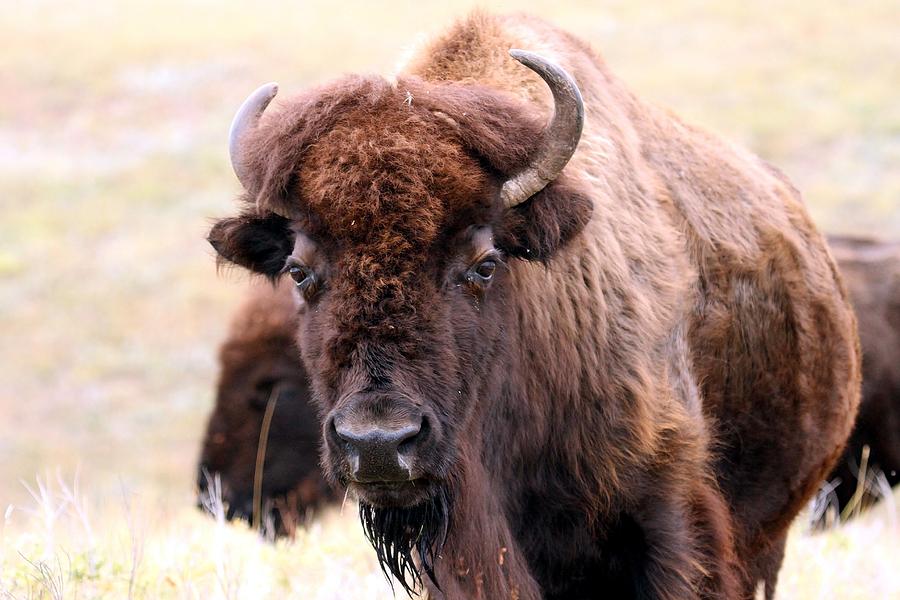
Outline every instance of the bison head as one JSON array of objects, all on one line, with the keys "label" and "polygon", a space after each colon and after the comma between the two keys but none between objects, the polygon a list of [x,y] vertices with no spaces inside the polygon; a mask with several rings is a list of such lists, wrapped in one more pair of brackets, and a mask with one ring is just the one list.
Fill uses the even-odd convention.
[{"label": "bison head", "polygon": [[199,506],[213,511],[217,496],[221,496],[226,517],[252,521],[268,535],[281,536],[291,534],[295,526],[304,520],[307,513],[335,495],[321,477],[317,457],[318,440],[321,434],[320,422],[311,401],[308,381],[293,338],[296,326],[296,309],[287,289],[261,290],[238,314],[229,337],[219,352],[221,367],[214,409],[209,419],[198,470]]},{"label": "bison head", "polygon": [[511,275],[512,261],[546,261],[584,226],[591,214],[591,201],[559,174],[578,145],[584,110],[576,84],[563,70],[535,54],[513,50],[513,56],[543,78],[554,97],[554,115],[545,128],[538,109],[498,90],[459,83],[434,83],[407,76],[391,83],[380,78],[350,77],[307,93],[260,118],[276,90],[273,84],[258,89],[239,110],[232,127],[231,152],[234,169],[245,189],[243,214],[217,222],[208,238],[222,259],[270,277],[290,276],[306,309],[298,316],[297,335],[323,419],[323,461],[328,477],[350,488],[359,499],[365,527],[384,563],[404,583],[404,568],[416,574],[409,553],[417,548],[427,572],[439,541],[447,534],[449,506],[464,487],[482,452],[480,422],[492,409],[492,399],[511,393],[507,381],[510,354],[505,340],[522,324],[515,308],[520,298],[552,290],[520,289]]}]

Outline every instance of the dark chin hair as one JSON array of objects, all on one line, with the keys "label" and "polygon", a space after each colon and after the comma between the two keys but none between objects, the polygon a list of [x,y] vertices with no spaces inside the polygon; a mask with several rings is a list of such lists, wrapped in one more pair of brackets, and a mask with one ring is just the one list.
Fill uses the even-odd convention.
[{"label": "dark chin hair", "polygon": [[[435,586],[440,589],[434,573],[434,562],[445,542],[450,528],[450,498],[442,486],[427,502],[408,508],[379,508],[359,502],[359,514],[365,535],[375,550],[381,568],[393,588],[391,574],[411,597],[421,591],[423,584],[419,566],[425,572]],[[418,555],[420,565],[414,561],[414,552]]]}]

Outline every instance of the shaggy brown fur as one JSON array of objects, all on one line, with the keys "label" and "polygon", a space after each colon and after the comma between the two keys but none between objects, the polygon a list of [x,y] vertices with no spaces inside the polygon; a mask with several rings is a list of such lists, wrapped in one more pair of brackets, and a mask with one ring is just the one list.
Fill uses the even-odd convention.
[{"label": "shaggy brown fur", "polygon": [[199,505],[209,509],[210,482],[219,479],[228,518],[252,519],[254,482],[260,431],[264,412],[273,392],[278,394],[267,443],[261,490],[263,512],[259,521],[266,535],[290,535],[298,525],[323,504],[338,499],[335,491],[324,482],[318,463],[318,443],[321,436],[321,425],[310,399],[308,379],[294,342],[297,320],[297,304],[288,284],[273,288],[270,284],[255,285],[233,320],[229,335],[220,350],[220,370],[215,406],[209,418],[198,469]]},{"label": "shaggy brown fur", "polygon": [[[585,44],[537,19],[475,14],[423,48],[395,80],[350,76],[281,103],[244,142],[250,179],[242,216],[218,222],[209,239],[223,258],[274,278],[288,259],[317,273],[297,330],[316,401],[327,415],[323,458],[329,478],[348,482],[348,464],[333,434],[333,417],[352,403],[377,423],[419,411],[430,428],[416,455],[416,479],[400,489],[350,482],[382,564],[400,579],[409,573],[411,556],[435,566],[425,585],[434,598],[730,598],[750,598],[761,580],[772,598],[788,525],[841,455],[859,401],[859,360],[854,318],[830,256],[790,182],[767,163],[636,99]],[[550,112],[549,92],[537,76],[506,56],[510,47],[530,49],[556,62],[576,78],[585,100],[586,124],[578,150],[559,178],[522,205],[505,211],[498,199],[500,185],[530,157]],[[506,258],[489,285],[473,285],[470,275],[488,250]]]},{"label": "shaggy brown fur", "polygon": [[[844,511],[857,489],[860,458],[865,445],[871,450],[867,467],[869,477],[881,472],[891,487],[900,482],[900,245],[853,237],[829,236],[828,241],[848,288],[852,302],[857,311],[863,358],[863,392],[856,424],[841,461],[828,478],[834,493],[838,511]],[[275,368],[281,356],[289,353],[296,323],[290,286],[281,285],[277,293],[285,298],[272,298],[267,285],[242,311],[241,323],[259,311],[270,312],[264,328],[244,340],[242,327],[235,327],[235,337],[226,342],[226,346],[262,345],[273,350],[271,358],[272,372],[259,377],[276,384],[285,379],[305,380],[306,375],[301,363],[298,372],[288,374]],[[226,474],[234,463],[245,467],[240,476],[225,477],[229,488],[234,480],[245,484],[239,495],[249,499],[252,474],[249,469],[257,447],[257,438],[247,434],[241,435],[247,418],[232,419],[235,431],[226,431],[222,440],[228,440],[232,454],[217,461],[226,465],[218,471]],[[277,456],[268,459],[294,468],[283,476],[293,478],[285,483],[288,489],[326,489],[323,476],[312,460],[296,460],[295,456]],[[285,432],[285,439],[307,440],[312,435],[318,440],[319,430],[311,427],[308,419],[279,418],[277,428]],[[302,493],[294,510],[302,515],[308,505],[317,505],[319,498],[309,499]],[[220,401],[211,419],[224,425],[226,403],[219,394]],[[254,424],[260,423],[258,400],[248,402]],[[875,499],[870,486],[865,486],[864,504]],[[211,431],[206,436],[205,445],[211,453],[213,446]],[[308,456],[317,455],[317,448],[308,447]],[[291,307],[290,311],[272,310],[273,307]],[[252,355],[247,350],[239,352],[242,357]],[[293,454],[295,449],[288,447],[283,452]],[[279,454],[279,449],[270,449],[269,454]],[[233,379],[233,376],[223,374],[221,379]]]},{"label": "shaggy brown fur", "polygon": [[[860,463],[864,445],[870,448],[867,469],[870,478],[880,471],[890,486],[900,484],[900,243],[887,243],[866,239],[830,236],[829,242],[848,288],[858,318],[863,357],[863,375],[862,398],[856,424],[842,459],[829,478],[834,487],[838,508],[841,512],[847,507],[857,488]],[[870,503],[875,495],[870,484],[861,502]]]}]

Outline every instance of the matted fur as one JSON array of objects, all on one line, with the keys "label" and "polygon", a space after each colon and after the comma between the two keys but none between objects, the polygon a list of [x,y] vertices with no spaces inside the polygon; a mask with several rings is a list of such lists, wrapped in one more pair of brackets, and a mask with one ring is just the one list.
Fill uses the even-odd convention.
[{"label": "matted fur", "polygon": [[[434,598],[592,598],[596,596],[654,598],[752,598],[760,580],[772,598],[789,524],[836,461],[846,440],[859,399],[859,352],[853,314],[826,246],[787,178],[759,159],[635,98],[584,43],[538,19],[474,14],[425,46],[393,81],[352,75],[280,103],[245,140],[245,158],[252,174],[242,216],[220,221],[209,236],[223,258],[273,277],[288,251],[318,273],[322,286],[299,319],[298,335],[317,401],[327,416],[354,402],[374,420],[425,410],[432,428],[416,457],[423,477],[411,498],[424,503],[422,493],[448,493],[452,527],[433,564],[440,590],[424,581]],[[510,47],[526,48],[555,61],[575,77],[585,99],[586,123],[579,149],[558,179],[523,205],[504,211],[497,196],[502,182],[532,155],[550,111],[549,92],[537,76],[506,56]],[[474,227],[487,228],[505,261],[488,290],[473,289],[462,276],[479,258]],[[330,479],[348,480],[346,460],[329,441],[323,457]],[[392,510],[418,510],[398,499]],[[364,504],[372,491],[358,486]]]},{"label": "matted fur", "polygon": [[423,583],[421,571],[430,578],[430,582],[439,588],[439,583],[434,572],[434,565],[442,550],[451,525],[451,499],[443,489],[426,502],[407,509],[399,509],[388,507],[376,507],[363,503],[359,503],[359,513],[364,532],[374,549],[383,571],[388,578],[392,575],[411,597]]}]

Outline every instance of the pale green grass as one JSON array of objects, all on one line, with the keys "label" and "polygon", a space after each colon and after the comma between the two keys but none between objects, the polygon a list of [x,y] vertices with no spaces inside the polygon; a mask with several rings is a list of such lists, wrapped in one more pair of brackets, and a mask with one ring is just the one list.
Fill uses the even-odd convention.
[{"label": "pale green grass", "polygon": [[[191,508],[188,496],[152,497],[124,487],[102,499],[95,496],[86,499],[75,486],[57,478],[44,478],[28,485],[34,496],[21,506],[10,507],[0,525],[0,598],[29,599],[171,598],[278,599],[285,598],[374,600],[392,598],[391,589],[376,564],[373,552],[363,537],[352,500],[342,512],[332,508],[291,541],[268,544],[242,524],[233,525],[203,515]],[[863,600],[900,598],[900,579],[896,575],[900,553],[900,513],[895,506],[900,494],[857,519],[827,533],[811,534],[800,517],[791,532],[789,550],[780,576],[779,600]]]},{"label": "pale green grass", "polygon": [[870,512],[825,533],[812,534],[804,529],[804,514],[800,517],[791,532],[784,564],[780,573],[778,595],[780,599],[851,600],[886,600],[900,598],[900,515],[897,509],[900,493],[895,493],[891,500],[878,505]]},{"label": "pale green grass", "polygon": [[364,540],[357,520],[355,504],[349,503],[344,514],[332,509],[291,541],[270,544],[241,524],[235,525],[208,517],[191,507],[192,499],[186,496],[150,497],[125,487],[102,498],[73,493],[72,486],[55,479],[40,479],[28,486],[35,494],[24,506],[7,508],[5,522],[0,522],[0,598],[29,599],[173,598],[222,599],[284,598],[323,599],[351,598],[362,600],[391,598],[391,589]]},{"label": "pale green grass", "polygon": [[[211,525],[190,511],[193,465],[215,374],[215,349],[245,283],[242,274],[216,276],[213,257],[202,238],[212,217],[229,213],[237,187],[226,160],[226,131],[233,110],[258,83],[278,79],[285,95],[346,71],[390,72],[397,57],[419,35],[438,29],[476,3],[271,1],[253,3],[161,0],[61,2],[15,2],[0,12],[0,293],[0,508],[33,502],[18,481],[58,466],[70,474],[80,465],[92,476],[88,504],[94,507],[98,541],[122,535],[121,482],[143,500],[162,499],[169,508],[147,510],[146,539],[176,544],[181,530],[186,554],[208,566],[203,546],[212,541]],[[702,0],[577,2],[506,0],[489,8],[537,12],[584,36],[604,54],[614,70],[644,96],[748,146],[784,169],[803,191],[814,216],[826,230],[900,236],[900,25],[896,0],[847,2]],[[9,527],[16,547],[35,535],[28,558],[40,559],[41,528],[16,509]],[[258,560],[288,566],[327,541],[313,542],[276,556],[262,545]],[[119,585],[124,575],[107,570],[93,585]],[[104,546],[99,555],[125,569],[121,554]],[[849,538],[848,553],[865,552],[872,542]],[[192,597],[193,590],[175,587],[174,597]],[[342,572],[336,551],[331,553],[334,575]],[[253,538],[228,528],[237,541]]]}]

